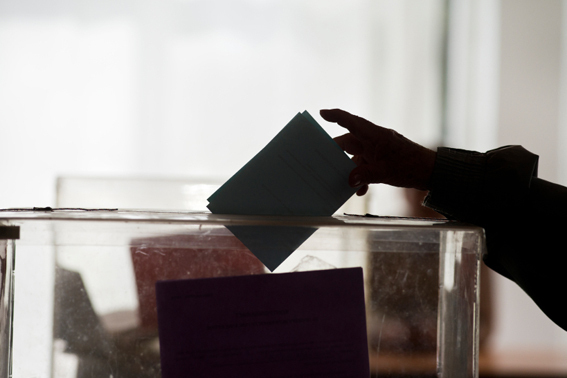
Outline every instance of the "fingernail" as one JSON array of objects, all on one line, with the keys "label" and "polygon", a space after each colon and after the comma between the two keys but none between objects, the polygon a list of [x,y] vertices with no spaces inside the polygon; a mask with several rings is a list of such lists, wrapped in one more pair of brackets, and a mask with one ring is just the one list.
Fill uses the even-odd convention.
[{"label": "fingernail", "polygon": [[361,175],[357,174],[354,174],[352,178],[352,186],[354,187],[358,187],[362,185],[362,179]]}]

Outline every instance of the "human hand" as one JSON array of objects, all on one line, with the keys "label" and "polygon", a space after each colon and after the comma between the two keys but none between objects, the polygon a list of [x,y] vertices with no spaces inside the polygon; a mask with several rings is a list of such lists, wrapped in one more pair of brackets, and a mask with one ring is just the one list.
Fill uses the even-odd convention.
[{"label": "human hand", "polygon": [[339,109],[320,110],[321,116],[327,121],[336,123],[348,130],[347,134],[334,138],[340,147],[346,152],[353,155],[352,159],[357,165],[349,175],[349,184],[353,187],[360,187],[356,194],[363,195],[368,191],[368,184],[375,183],[383,183],[399,187],[415,188],[421,190],[429,190],[428,184],[433,168],[436,156],[435,152],[411,141],[395,131],[378,126],[362,118]]}]

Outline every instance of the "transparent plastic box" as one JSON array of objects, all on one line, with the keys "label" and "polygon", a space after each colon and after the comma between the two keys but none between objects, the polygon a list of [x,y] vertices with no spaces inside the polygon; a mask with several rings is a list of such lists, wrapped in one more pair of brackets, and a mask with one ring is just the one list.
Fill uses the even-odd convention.
[{"label": "transparent plastic box", "polygon": [[[443,220],[352,216],[339,216],[320,218],[226,216],[207,213],[105,210],[54,210],[48,209],[0,211],[1,314],[0,325],[0,375],[16,377],[160,377],[159,339],[155,303],[155,282],[159,280],[260,274],[362,266],[364,274],[370,371],[375,377],[478,377],[479,279],[480,259],[484,246],[483,229]],[[301,230],[310,236],[272,273],[231,233],[226,226],[247,228],[260,232],[295,235]]]}]

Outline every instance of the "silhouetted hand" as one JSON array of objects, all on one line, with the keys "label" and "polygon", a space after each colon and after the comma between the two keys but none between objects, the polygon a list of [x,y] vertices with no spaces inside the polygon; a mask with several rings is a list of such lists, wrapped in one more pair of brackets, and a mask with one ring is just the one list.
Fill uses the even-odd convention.
[{"label": "silhouetted hand", "polygon": [[349,154],[353,155],[352,159],[358,166],[350,173],[349,184],[353,187],[360,187],[356,194],[363,195],[368,191],[368,184],[375,183],[383,183],[399,187],[415,188],[422,190],[429,190],[428,183],[433,169],[436,156],[435,152],[411,141],[393,130],[378,126],[362,118],[339,109],[320,110],[321,116],[327,121],[336,123],[347,129],[350,132],[334,139],[343,150]]}]

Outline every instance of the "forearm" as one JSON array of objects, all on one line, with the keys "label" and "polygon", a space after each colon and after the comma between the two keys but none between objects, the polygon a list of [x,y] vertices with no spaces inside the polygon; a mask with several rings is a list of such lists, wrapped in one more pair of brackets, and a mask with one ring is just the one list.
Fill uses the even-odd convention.
[{"label": "forearm", "polygon": [[487,254],[483,257],[486,265],[517,283],[555,323],[567,330],[567,313],[557,293],[557,288],[566,286],[564,278],[567,261],[563,234],[567,222],[564,214],[567,209],[567,188],[536,178],[538,157],[518,146],[491,151],[485,154],[465,151],[440,149],[431,181],[431,192],[424,203],[450,218],[479,225],[485,229],[487,240]]}]

